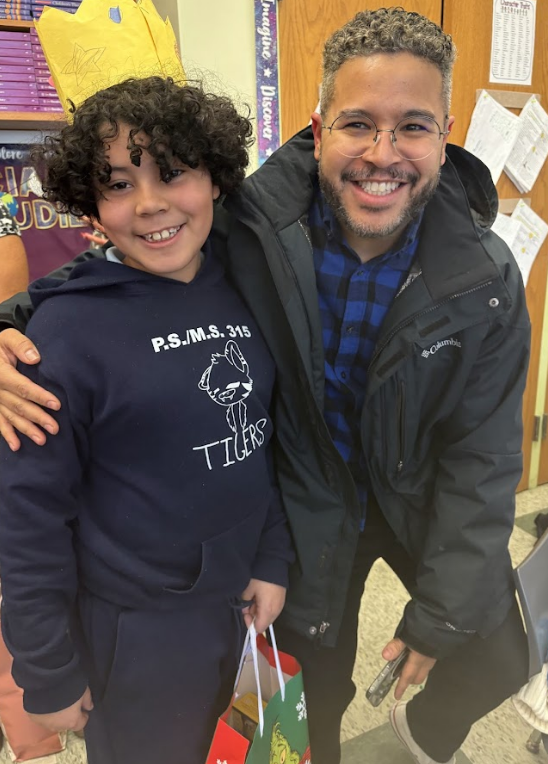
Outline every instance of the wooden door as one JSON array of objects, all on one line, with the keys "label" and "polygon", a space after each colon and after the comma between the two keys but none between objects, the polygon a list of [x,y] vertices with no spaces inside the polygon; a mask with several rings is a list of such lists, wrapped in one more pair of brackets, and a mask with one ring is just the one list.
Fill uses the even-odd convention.
[{"label": "wooden door", "polygon": [[[457,62],[455,66],[453,95],[451,112],[457,117],[451,137],[452,142],[463,145],[476,99],[476,89],[507,90],[540,94],[543,107],[548,111],[548,2],[537,2],[535,53],[531,86],[502,85],[489,83],[489,74],[492,28],[493,0],[444,0],[443,15],[443,29],[452,35],[458,50]],[[527,301],[532,323],[532,353],[527,387],[524,402],[524,472],[518,490],[528,488],[534,427],[534,422],[546,288],[548,275],[548,242],[546,240],[535,262],[527,286]],[[545,165],[538,180],[531,192],[525,196],[531,199],[531,206],[544,220],[548,221],[548,169]],[[496,186],[501,199],[517,199],[522,195],[504,173]],[[545,445],[544,460],[548,460]]]},{"label": "wooden door", "polygon": [[[323,45],[328,36],[336,29],[352,18],[358,11],[384,7],[381,0],[282,0],[278,4],[279,22],[281,116],[282,141],[286,141],[308,124],[311,115],[318,103],[321,78],[321,64]],[[407,0],[400,3],[406,10],[422,13],[440,25],[442,16],[442,0]]]}]

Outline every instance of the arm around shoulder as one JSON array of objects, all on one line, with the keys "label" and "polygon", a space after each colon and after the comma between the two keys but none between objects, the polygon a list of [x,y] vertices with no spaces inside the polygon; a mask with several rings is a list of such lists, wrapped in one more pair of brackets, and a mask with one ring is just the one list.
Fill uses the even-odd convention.
[{"label": "arm around shoulder", "polygon": [[[28,293],[19,293],[0,305],[0,434],[13,450],[18,450],[22,444],[17,433],[24,434],[40,446],[46,443],[46,432],[54,436],[58,431],[58,423],[42,407],[55,411],[60,408],[60,401],[52,392],[24,378],[15,368],[18,361],[28,364],[35,364],[41,360],[37,347],[23,336],[32,314],[32,304]],[[90,259],[105,256],[101,250],[86,250],[73,261],[51,275],[61,280],[66,280],[77,265]]]}]

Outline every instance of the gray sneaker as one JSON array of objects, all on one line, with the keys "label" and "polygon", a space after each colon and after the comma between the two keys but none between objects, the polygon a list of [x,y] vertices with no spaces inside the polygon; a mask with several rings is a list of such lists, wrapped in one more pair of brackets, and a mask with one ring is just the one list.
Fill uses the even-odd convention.
[{"label": "gray sneaker", "polygon": [[396,735],[405,748],[413,757],[418,764],[456,764],[456,758],[455,754],[447,763],[437,762],[428,756],[418,745],[413,738],[407,721],[406,712],[406,708],[407,702],[401,701],[397,701],[390,710],[389,715],[390,722]]}]

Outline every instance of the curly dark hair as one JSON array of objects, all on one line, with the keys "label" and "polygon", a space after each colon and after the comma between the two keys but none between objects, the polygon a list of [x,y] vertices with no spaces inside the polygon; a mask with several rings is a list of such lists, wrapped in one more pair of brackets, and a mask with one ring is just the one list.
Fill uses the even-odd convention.
[{"label": "curly dark hair", "polygon": [[42,180],[44,197],[65,212],[69,212],[77,217],[88,216],[99,218],[96,201],[96,185],[109,183],[111,168],[105,154],[107,141],[117,139],[120,124],[124,123],[130,127],[128,149],[132,162],[137,165],[143,148],[133,140],[137,133],[145,133],[150,141],[146,149],[159,166],[162,177],[167,176],[176,158],[193,169],[203,165],[209,172],[213,182],[225,195],[237,188],[244,178],[249,159],[248,148],[253,141],[250,118],[240,115],[229,98],[205,92],[201,85],[178,85],[171,79],[154,76],[142,79],[130,79],[101,91],[87,99],[75,110],[73,122],[62,129],[57,135],[47,136],[43,144],[32,148],[31,158]]},{"label": "curly dark hair", "polygon": [[323,55],[323,73],[321,93],[321,112],[325,116],[334,96],[336,74],[341,66],[347,61],[358,56],[367,56],[383,53],[391,54],[405,52],[428,61],[438,68],[442,76],[442,94],[446,116],[449,116],[453,67],[456,57],[456,49],[451,37],[436,24],[424,16],[414,12],[409,12],[400,7],[391,7],[358,12],[356,16],[332,34],[325,44]]}]

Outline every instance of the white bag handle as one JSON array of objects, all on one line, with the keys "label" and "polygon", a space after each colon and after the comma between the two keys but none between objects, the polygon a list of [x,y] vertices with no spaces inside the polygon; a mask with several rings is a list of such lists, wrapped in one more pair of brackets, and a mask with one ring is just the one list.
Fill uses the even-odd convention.
[{"label": "white bag handle", "polygon": [[257,641],[257,633],[253,622],[249,628],[250,636],[250,642],[257,690],[259,729],[261,738],[264,731],[264,713],[262,701],[262,692],[260,682],[258,662]]},{"label": "white bag handle", "polygon": [[271,624],[269,628],[276,667],[282,702],[285,701],[285,682],[282,670],[275,636],[273,627]]},{"label": "white bag handle", "polygon": [[[247,653],[251,650],[256,684],[257,689],[259,729],[262,738],[264,729],[264,714],[262,700],[262,693],[260,684],[258,660],[257,639],[257,633],[253,622],[247,631],[234,687],[235,691],[240,679]],[[282,701],[285,701],[285,682],[282,670],[276,641],[272,624],[269,629],[272,642],[272,646]]]}]

